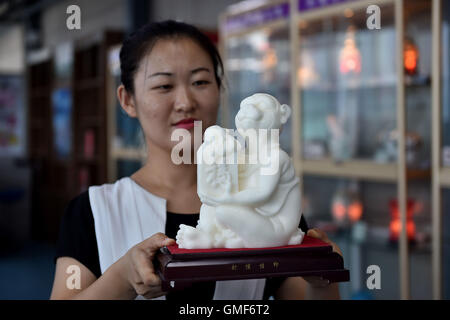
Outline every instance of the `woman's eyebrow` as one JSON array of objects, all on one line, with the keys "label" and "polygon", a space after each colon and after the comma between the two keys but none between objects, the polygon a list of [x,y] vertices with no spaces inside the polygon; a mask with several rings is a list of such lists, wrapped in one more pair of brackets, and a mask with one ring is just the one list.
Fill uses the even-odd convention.
[{"label": "woman's eyebrow", "polygon": [[157,76],[173,76],[173,73],[165,72],[157,72],[153,74],[152,74],[147,78],[149,78]]},{"label": "woman's eyebrow", "polygon": [[193,74],[203,71],[210,72],[210,70],[208,68],[204,67],[198,67],[200,68],[193,69],[191,72],[191,74]]}]

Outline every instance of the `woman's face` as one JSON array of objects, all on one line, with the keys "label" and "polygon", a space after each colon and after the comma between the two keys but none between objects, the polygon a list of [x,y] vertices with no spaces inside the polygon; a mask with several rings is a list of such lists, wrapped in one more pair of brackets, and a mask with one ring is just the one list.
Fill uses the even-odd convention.
[{"label": "woman's face", "polygon": [[134,99],[137,116],[143,129],[148,146],[161,148],[169,151],[180,142],[171,140],[172,132],[178,128],[187,129],[191,135],[191,147],[194,147],[194,129],[193,124],[194,120],[202,121],[202,131],[216,122],[220,98],[220,91],[217,85],[212,61],[208,54],[195,42],[188,38],[158,40],[148,54],[141,60],[140,65],[134,79]]}]

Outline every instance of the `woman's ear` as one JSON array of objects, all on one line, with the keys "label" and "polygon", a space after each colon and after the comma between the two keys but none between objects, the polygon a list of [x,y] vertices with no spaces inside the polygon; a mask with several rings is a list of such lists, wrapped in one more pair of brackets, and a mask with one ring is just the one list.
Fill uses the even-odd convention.
[{"label": "woman's ear", "polygon": [[137,118],[137,112],[134,98],[126,89],[122,83],[117,89],[117,96],[123,110],[132,118]]},{"label": "woman's ear", "polygon": [[280,120],[282,124],[285,124],[291,115],[291,108],[286,104],[284,104],[280,106]]}]

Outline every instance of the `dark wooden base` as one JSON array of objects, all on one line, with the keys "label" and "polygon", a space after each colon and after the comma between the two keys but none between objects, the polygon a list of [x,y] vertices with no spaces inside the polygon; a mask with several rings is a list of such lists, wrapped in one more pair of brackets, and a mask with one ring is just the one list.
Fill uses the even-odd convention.
[{"label": "dark wooden base", "polygon": [[277,248],[257,249],[213,250],[199,253],[198,250],[170,250],[174,248],[162,248],[156,258],[155,265],[162,282],[162,289],[167,292],[180,289],[194,282],[279,277],[304,276],[316,276],[326,279],[331,283],[350,281],[349,271],[344,268],[342,256],[332,251],[332,247],[324,243],[323,246],[308,247],[296,246],[290,246]]}]

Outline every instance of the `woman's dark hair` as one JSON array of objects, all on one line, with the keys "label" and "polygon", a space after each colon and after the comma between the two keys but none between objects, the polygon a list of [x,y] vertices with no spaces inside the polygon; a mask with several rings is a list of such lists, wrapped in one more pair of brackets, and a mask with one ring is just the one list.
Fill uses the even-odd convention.
[{"label": "woman's dark hair", "polygon": [[134,94],[134,84],[133,80],[141,60],[146,53],[150,51],[156,42],[161,39],[180,38],[188,38],[194,41],[208,53],[212,61],[216,80],[219,88],[221,89],[223,72],[223,63],[218,51],[213,43],[207,36],[194,26],[181,22],[170,20],[165,21],[149,23],[129,35],[124,41],[120,52],[121,74],[121,81],[127,91]]}]

